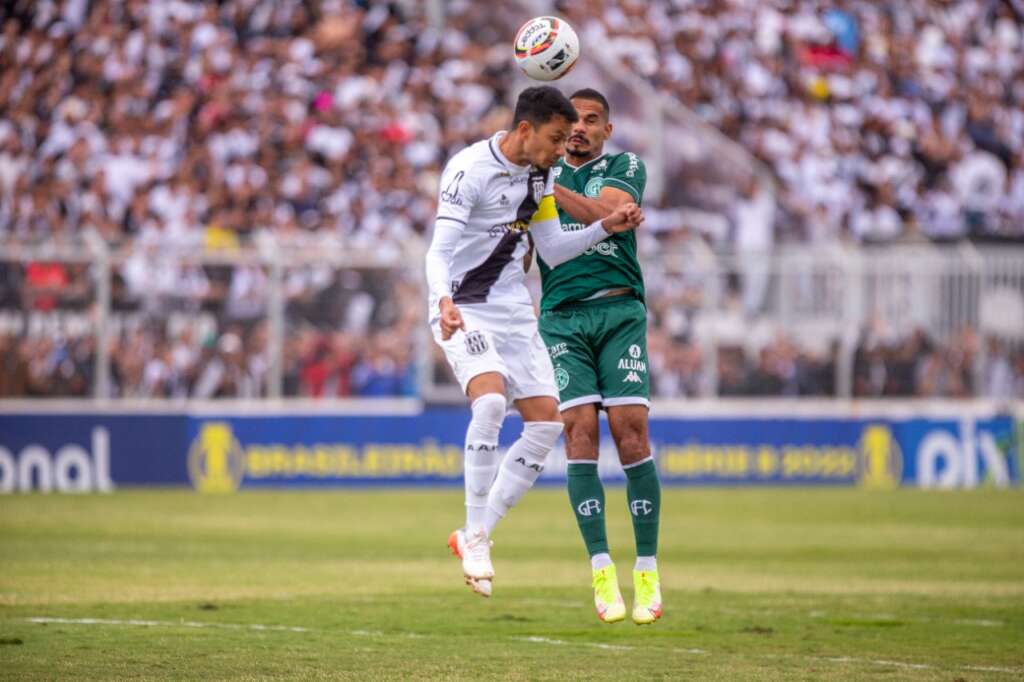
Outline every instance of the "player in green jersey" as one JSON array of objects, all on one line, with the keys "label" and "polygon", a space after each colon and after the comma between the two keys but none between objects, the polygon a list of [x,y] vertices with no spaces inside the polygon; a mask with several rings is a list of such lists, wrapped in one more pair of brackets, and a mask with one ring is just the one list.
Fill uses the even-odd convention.
[{"label": "player in green jersey", "polygon": [[[598,473],[599,409],[604,408],[627,480],[627,494],[636,542],[634,621],[639,624],[653,623],[661,614],[661,594],[656,562],[661,487],[648,440],[649,364],[647,353],[645,291],[634,232],[614,235],[577,257],[552,269],[538,257],[542,281],[540,331],[549,349],[560,394],[560,408],[565,424],[569,498],[591,559],[596,606],[600,619],[608,623],[624,619],[625,609],[608,545],[605,527],[605,495]],[[621,203],[641,203],[646,181],[645,164],[634,153],[605,154],[603,145],[612,132],[609,103],[599,91],[584,88],[569,98],[579,114],[558,167],[555,191],[563,230],[578,230],[612,213]]]}]

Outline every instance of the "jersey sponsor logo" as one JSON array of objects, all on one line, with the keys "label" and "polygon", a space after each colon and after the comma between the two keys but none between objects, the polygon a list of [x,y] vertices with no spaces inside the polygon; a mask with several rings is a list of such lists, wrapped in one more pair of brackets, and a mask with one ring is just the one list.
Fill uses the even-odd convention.
[{"label": "jersey sponsor logo", "polygon": [[623,370],[646,372],[646,366],[644,362],[640,360],[621,358],[618,364],[618,369]]},{"label": "jersey sponsor logo", "polygon": [[595,498],[590,498],[577,505],[577,511],[582,516],[589,517],[594,514],[601,514],[601,504],[599,500]]},{"label": "jersey sponsor logo", "polygon": [[548,347],[548,351],[551,359],[553,360],[558,358],[568,353],[567,343],[563,342]]},{"label": "jersey sponsor logo", "polygon": [[528,231],[529,225],[528,221],[517,220],[508,223],[493,225],[488,231],[488,235],[493,238],[502,236],[510,232],[521,233]]},{"label": "jersey sponsor logo", "polygon": [[480,355],[484,353],[488,350],[488,343],[484,334],[479,331],[471,331],[466,333],[465,342],[467,352],[472,355]]},{"label": "jersey sponsor logo", "polygon": [[623,383],[643,383],[643,381],[635,371],[630,371],[623,380]]},{"label": "jersey sponsor logo", "polygon": [[629,354],[631,358],[638,359],[641,355],[641,350],[638,344],[632,344],[629,348]]},{"label": "jersey sponsor logo", "polygon": [[604,180],[602,177],[593,177],[585,184],[584,194],[589,197],[595,197],[599,196]]},{"label": "jersey sponsor logo", "polygon": [[459,206],[463,205],[462,199],[459,197],[460,185],[462,180],[465,175],[465,171],[459,171],[454,177],[445,189],[442,190],[440,197],[443,202]]},{"label": "jersey sponsor logo", "polygon": [[518,184],[523,184],[527,182],[529,177],[528,175],[520,174],[514,175],[507,171],[503,171],[498,174],[498,178],[504,178],[508,179],[509,185],[514,186]]},{"label": "jersey sponsor logo", "polygon": [[561,367],[556,367],[554,373],[557,387],[560,392],[569,386],[570,376],[568,371]]},{"label": "jersey sponsor logo", "polygon": [[631,513],[635,516],[647,516],[653,511],[654,505],[650,500],[644,499],[638,499],[631,501],[630,506]]},{"label": "jersey sponsor logo", "polygon": [[562,226],[563,231],[577,231],[585,229],[587,226],[586,224],[578,222],[571,222],[569,223],[563,223]]},{"label": "jersey sponsor logo", "polygon": [[619,247],[614,243],[611,243],[606,240],[594,246],[590,247],[584,251],[584,255],[591,255],[596,254],[604,256],[616,257],[616,253]]},{"label": "jersey sponsor logo", "polygon": [[634,178],[639,168],[639,160],[637,156],[633,153],[627,153],[628,162],[629,162],[627,170],[625,174],[626,177],[630,178]]}]

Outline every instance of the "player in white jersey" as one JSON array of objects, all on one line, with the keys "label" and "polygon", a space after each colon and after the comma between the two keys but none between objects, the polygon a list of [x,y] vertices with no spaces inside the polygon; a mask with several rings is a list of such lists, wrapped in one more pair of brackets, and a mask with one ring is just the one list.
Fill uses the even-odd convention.
[{"label": "player in white jersey", "polygon": [[[476,593],[490,597],[494,573],[490,558],[490,536],[495,526],[535,482],[563,429],[552,365],[537,326],[537,318],[525,280],[524,258],[531,240],[547,264],[557,264],[575,257],[612,234],[634,229],[644,218],[636,204],[623,205],[605,219],[575,232],[562,232],[554,197],[552,167],[563,154],[572,123],[578,118],[574,106],[557,90],[546,85],[523,90],[517,102],[512,129],[472,145],[452,157],[444,170],[433,237],[426,258],[430,327],[473,408],[465,442],[466,526],[451,533],[448,546],[461,558],[466,581]],[[501,463],[497,449],[499,433],[510,399],[523,417],[524,430]]]}]

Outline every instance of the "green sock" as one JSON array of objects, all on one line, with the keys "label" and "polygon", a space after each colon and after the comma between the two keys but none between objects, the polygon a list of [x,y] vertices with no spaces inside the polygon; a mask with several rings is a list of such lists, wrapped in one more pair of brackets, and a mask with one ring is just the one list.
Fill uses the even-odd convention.
[{"label": "green sock", "polygon": [[658,472],[653,459],[625,469],[627,480],[627,497],[633,524],[636,546],[637,556],[652,557],[656,555],[657,549],[661,494]]},{"label": "green sock", "polygon": [[599,477],[596,463],[588,462],[570,462],[568,466],[568,493],[578,525],[589,555],[609,552],[608,547],[604,515],[605,499],[604,489]]}]

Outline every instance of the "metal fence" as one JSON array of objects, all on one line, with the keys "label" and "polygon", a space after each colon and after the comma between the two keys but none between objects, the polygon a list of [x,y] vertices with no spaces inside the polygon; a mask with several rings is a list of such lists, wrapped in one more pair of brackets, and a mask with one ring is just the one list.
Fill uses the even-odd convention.
[{"label": "metal fence", "polygon": [[[95,239],[82,244],[0,245],[0,349],[4,364],[0,397],[70,397],[105,400],[151,399],[417,397],[433,403],[463,400],[443,359],[426,332],[421,243],[362,253],[324,242],[301,245],[263,242],[256,246],[223,250],[158,248],[139,244],[115,250]],[[951,397],[1020,397],[1024,381],[1024,247],[931,246],[781,248],[771,253],[715,254],[701,244],[675,241],[669,246],[650,246],[643,256],[650,314],[651,378],[655,398],[705,398],[718,396]]]}]

